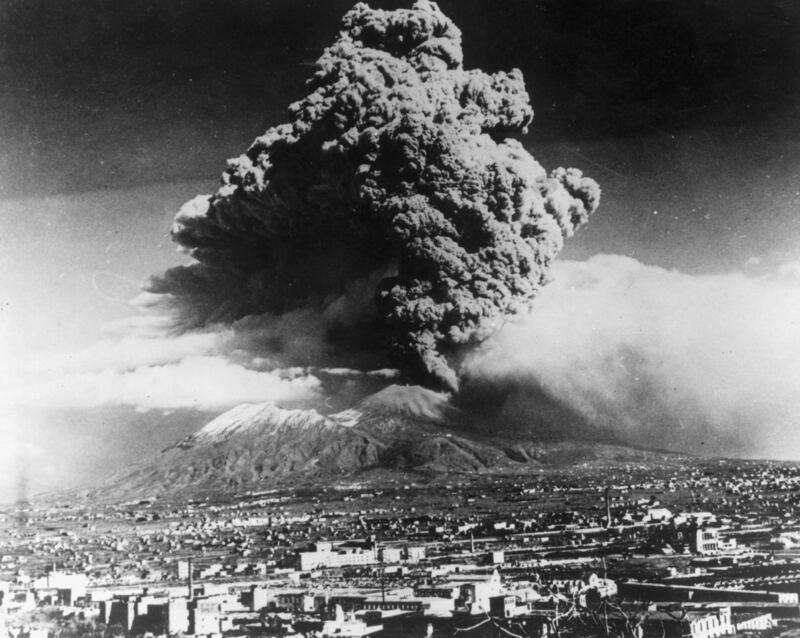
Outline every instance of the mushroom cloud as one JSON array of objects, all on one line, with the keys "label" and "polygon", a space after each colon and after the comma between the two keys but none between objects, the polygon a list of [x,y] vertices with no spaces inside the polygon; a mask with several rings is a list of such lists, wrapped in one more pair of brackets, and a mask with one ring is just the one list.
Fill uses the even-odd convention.
[{"label": "mushroom cloud", "polygon": [[254,315],[280,316],[305,308],[325,308],[355,281],[376,281],[367,301],[392,361],[407,375],[436,389],[458,390],[458,353],[492,335],[507,317],[526,310],[550,276],[551,263],[569,236],[598,208],[600,187],[575,168],[557,168],[548,174],[512,135],[524,133],[534,115],[520,70],[490,74],[462,67],[461,32],[432,1],[418,0],[411,9],[375,10],[360,2],[344,15],[339,37],[318,59],[307,96],[289,106],[289,122],[269,128],[242,156],[229,161],[216,194],[191,199],[176,215],[171,236],[194,260],[151,278],[146,288],[167,304],[181,330],[233,323]]}]

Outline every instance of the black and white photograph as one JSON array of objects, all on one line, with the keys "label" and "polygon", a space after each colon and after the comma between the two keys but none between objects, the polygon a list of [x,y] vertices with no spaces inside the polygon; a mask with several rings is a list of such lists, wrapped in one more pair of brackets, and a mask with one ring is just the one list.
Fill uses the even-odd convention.
[{"label": "black and white photograph", "polygon": [[800,638],[800,1],[782,0],[0,0],[0,638]]}]

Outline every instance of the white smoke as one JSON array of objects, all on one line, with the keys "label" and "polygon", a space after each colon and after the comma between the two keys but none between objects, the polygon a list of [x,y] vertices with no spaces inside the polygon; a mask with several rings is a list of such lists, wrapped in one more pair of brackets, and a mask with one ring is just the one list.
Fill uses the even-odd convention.
[{"label": "white smoke", "polygon": [[136,330],[137,321],[118,322],[115,328],[130,332],[102,340],[86,348],[72,351],[34,351],[15,359],[14,374],[0,375],[0,395],[4,406],[48,408],[88,408],[113,405],[133,407],[138,410],[188,408],[207,410],[225,409],[247,401],[273,401],[286,404],[310,402],[319,396],[320,380],[307,369],[287,366],[266,365],[239,350],[240,343],[248,337],[231,329],[208,330],[176,335],[151,330],[150,321],[141,322],[144,328]]},{"label": "white smoke", "polygon": [[306,375],[292,370],[263,372],[249,369],[226,361],[219,357],[187,357],[174,364],[144,366],[128,371],[107,369],[97,372],[75,372],[62,377],[40,379],[35,387],[23,388],[16,398],[21,405],[86,408],[104,405],[127,405],[141,410],[187,408],[210,410],[224,408],[244,402],[276,401],[284,403],[308,400],[314,395],[320,383],[313,375]]},{"label": "white smoke", "polygon": [[736,272],[716,275],[691,275],[642,264],[626,256],[598,255],[585,262],[565,261],[555,265],[555,282],[541,294],[531,314],[506,326],[465,361],[464,368],[471,379],[534,385],[599,427],[630,443],[697,452],[800,458],[800,339],[800,280],[796,263],[783,266],[774,275],[755,277]]}]

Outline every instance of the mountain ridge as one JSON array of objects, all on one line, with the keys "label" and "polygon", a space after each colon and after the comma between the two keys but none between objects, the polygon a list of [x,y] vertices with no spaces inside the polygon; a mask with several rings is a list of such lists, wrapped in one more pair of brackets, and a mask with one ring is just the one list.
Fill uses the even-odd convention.
[{"label": "mountain ridge", "polygon": [[323,482],[377,474],[401,477],[408,474],[429,475],[471,473],[521,473],[542,468],[588,462],[611,463],[640,460],[654,454],[667,459],[682,457],[677,454],[644,451],[608,442],[588,441],[546,441],[505,437],[469,429],[462,411],[451,405],[450,395],[415,386],[392,385],[335,414],[325,415],[316,410],[286,409],[269,402],[242,404],[218,416],[203,427],[138,466],[121,472],[92,494],[109,498],[126,498],[144,495],[163,495],[206,490],[239,491],[293,482]]}]

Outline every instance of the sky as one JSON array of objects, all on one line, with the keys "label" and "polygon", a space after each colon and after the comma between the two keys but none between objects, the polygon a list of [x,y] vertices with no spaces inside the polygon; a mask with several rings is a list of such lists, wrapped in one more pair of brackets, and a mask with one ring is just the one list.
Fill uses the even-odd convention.
[{"label": "sky", "polygon": [[[693,449],[701,442],[717,453],[800,458],[800,435],[793,435],[800,387],[800,355],[796,340],[800,310],[800,7],[786,0],[614,0],[600,4],[586,0],[450,0],[438,4],[463,32],[464,66],[491,72],[521,68],[536,116],[521,144],[545,167],[576,166],[595,179],[603,190],[599,211],[567,244],[531,320],[499,332],[464,364],[476,384],[532,384],[575,412],[639,443]],[[169,238],[171,220],[184,201],[215,190],[227,158],[237,156],[268,127],[285,121],[288,104],[302,97],[315,60],[338,33],[340,17],[352,4],[338,0],[131,0],[30,0],[0,5],[0,343],[0,402],[4,416],[0,439],[7,486],[33,491],[86,481],[164,447],[237,402],[267,400],[293,404],[320,397],[319,377],[242,360],[236,334],[224,331],[177,335],[170,333],[143,306],[140,287],[147,277],[189,260]],[[512,421],[528,419],[537,406],[514,399],[505,408]],[[376,8],[408,7],[408,2],[373,2]],[[525,355],[508,363],[523,342]]]}]

